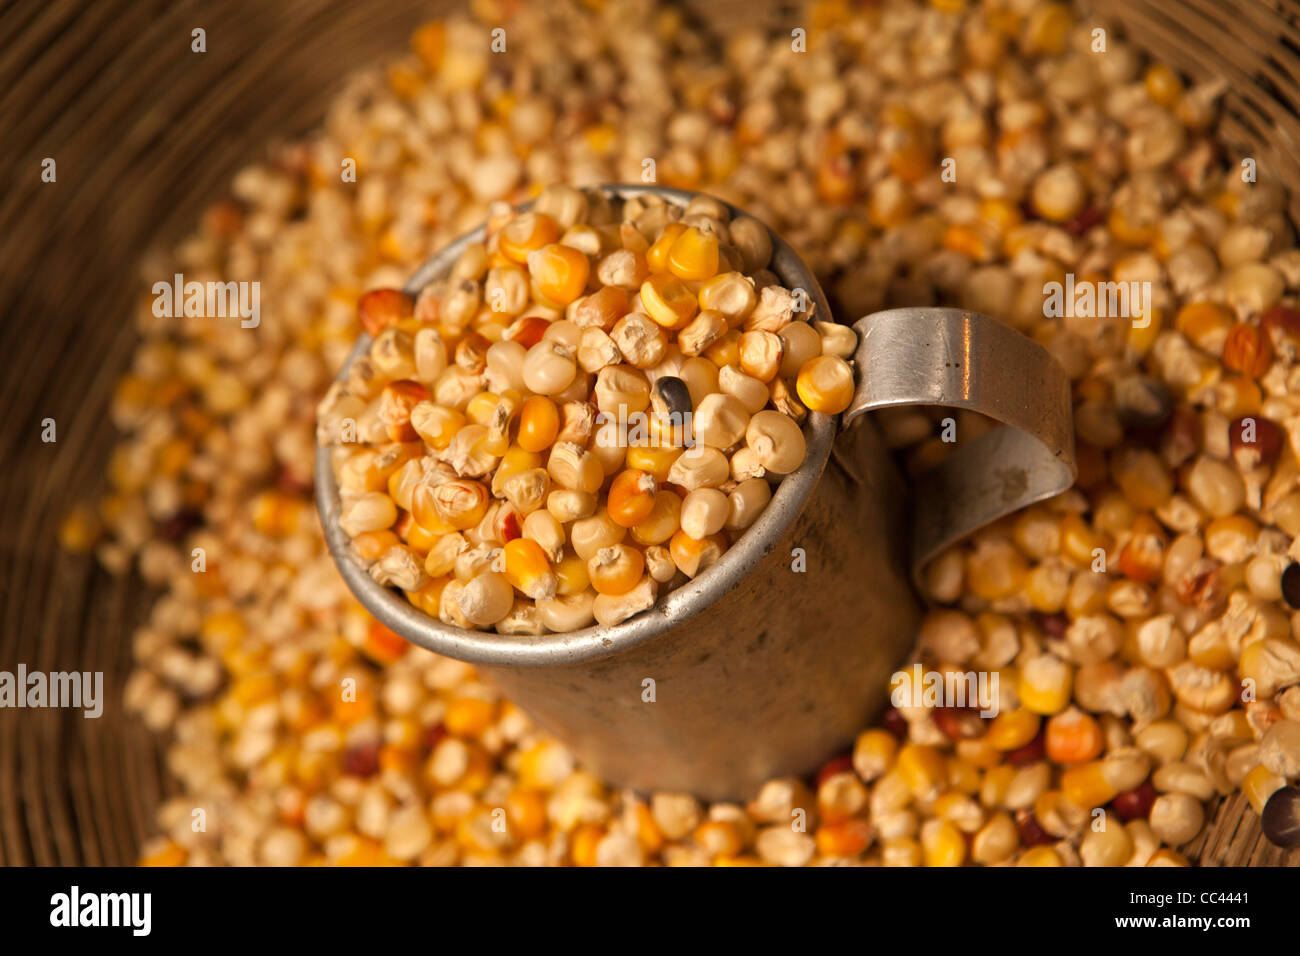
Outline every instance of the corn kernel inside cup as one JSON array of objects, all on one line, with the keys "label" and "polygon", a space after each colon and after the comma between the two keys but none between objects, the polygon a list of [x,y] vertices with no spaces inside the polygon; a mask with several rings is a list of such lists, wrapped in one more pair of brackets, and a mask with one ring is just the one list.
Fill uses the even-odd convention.
[{"label": "corn kernel inside cup", "polygon": [[852,333],[818,318],[805,290],[786,288],[769,268],[773,250],[767,227],[702,194],[681,207],[652,195],[623,198],[552,184],[526,212],[502,207],[487,222],[484,241],[469,243],[446,274],[412,297],[393,289],[373,289],[358,302],[359,321],[374,340],[318,407],[318,442],[330,447],[341,504],[339,522],[372,577],[446,624],[510,634],[537,634],[619,623],[654,604],[658,596],[709,569],[762,512],[780,478],[798,469],[807,454],[802,425],[810,411],[836,415],[848,406],[854,390]]}]

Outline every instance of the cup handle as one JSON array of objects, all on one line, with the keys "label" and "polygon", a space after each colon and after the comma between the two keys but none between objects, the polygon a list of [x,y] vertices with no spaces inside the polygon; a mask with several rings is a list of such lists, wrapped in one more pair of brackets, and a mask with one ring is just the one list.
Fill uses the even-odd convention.
[{"label": "cup handle", "polygon": [[998,518],[1069,489],[1077,476],[1070,381],[1060,365],[1044,347],[1000,322],[972,311],[942,308],[903,308],[868,314],[853,325],[858,334],[856,393],[842,420],[845,426],[867,411],[903,405],[933,405],[969,409],[1004,423],[958,449],[916,480],[912,532],[912,575],[917,584],[924,565],[946,547]]}]

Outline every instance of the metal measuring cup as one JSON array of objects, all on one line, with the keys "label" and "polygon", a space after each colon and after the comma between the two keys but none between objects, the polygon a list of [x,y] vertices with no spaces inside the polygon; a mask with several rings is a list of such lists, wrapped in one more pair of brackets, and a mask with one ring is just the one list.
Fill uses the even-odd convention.
[{"label": "metal measuring cup", "polygon": [[[807,773],[850,742],[886,704],[890,676],[912,647],[921,608],[908,577],[944,547],[990,521],[1069,488],[1075,477],[1070,386],[1064,371],[1039,344],[988,317],[956,309],[918,308],[877,312],[855,322],[857,392],[841,419],[810,412],[804,426],[808,455],[800,468],[780,481],[767,508],[713,566],[623,623],[537,637],[462,630],[427,615],[370,577],[339,524],[340,500],[327,446],[318,448],[315,473],[316,499],[329,548],[350,590],[381,623],[423,648],[473,664],[598,775],[613,785],[639,790],[686,791],[711,800],[745,800],[771,776]],[[918,481],[910,496],[874,425],[862,413],[911,403],[966,408],[1005,423],[957,450]],[[787,288],[803,288],[821,316],[832,315],[818,282],[788,244],[773,232],[771,269]],[[468,243],[484,239],[482,227],[451,243],[418,269],[405,288],[411,295],[447,272]],[[600,186],[611,197],[655,196],[684,207],[697,193],[655,186]],[[339,374],[370,347],[363,335]]]}]

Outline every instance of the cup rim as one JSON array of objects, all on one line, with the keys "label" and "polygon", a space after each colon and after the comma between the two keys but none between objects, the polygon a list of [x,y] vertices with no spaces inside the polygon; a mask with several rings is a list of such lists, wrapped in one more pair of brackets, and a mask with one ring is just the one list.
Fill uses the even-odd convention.
[{"label": "cup rim", "polygon": [[[614,626],[593,625],[576,631],[535,635],[509,634],[464,629],[444,623],[415,607],[394,589],[378,584],[355,556],[348,536],[339,525],[340,498],[331,463],[331,446],[316,447],[315,484],[317,509],[330,553],[352,594],[383,624],[419,647],[472,664],[520,667],[565,665],[600,659],[640,645],[695,617],[736,586],[774,547],[804,509],[828,461],[836,430],[835,417],[809,411],[803,430],[807,447],[803,465],[779,481],[764,512],[712,566],[680,587],[661,595],[653,606]],[[768,268],[789,288],[804,288],[815,307],[815,314],[833,322],[825,295],[812,272],[784,239],[765,223],[772,240],[773,256]],[[467,244],[484,238],[485,225],[454,239],[416,270],[403,289],[413,296],[430,282],[447,274]],[[632,184],[602,184],[591,188],[625,200],[651,194],[680,206],[705,193],[659,186]],[[352,362],[367,351],[373,338],[363,332],[333,380],[343,380]],[[720,199],[734,217],[749,213]]]}]

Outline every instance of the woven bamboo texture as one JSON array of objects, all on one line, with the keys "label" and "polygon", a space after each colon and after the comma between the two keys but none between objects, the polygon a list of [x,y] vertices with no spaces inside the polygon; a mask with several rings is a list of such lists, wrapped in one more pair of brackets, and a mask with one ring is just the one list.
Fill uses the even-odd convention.
[{"label": "woven bamboo texture", "polygon": [[[153,598],[136,578],[114,579],[92,560],[59,553],[53,528],[72,503],[97,497],[114,432],[106,414],[112,385],[127,363],[136,338],[128,320],[139,286],[134,265],[149,247],[182,237],[240,167],[264,155],[267,145],[311,129],[348,72],[403,47],[412,29],[447,5],[416,0],[240,0],[228,3],[145,0],[22,0],[0,4],[0,291],[4,352],[0,401],[0,669],[104,671],[106,707],[99,721],[65,710],[0,710],[0,864],[130,864],[152,829],[153,810],[169,789],[160,740],[123,712],[119,702],[131,663],[131,634]],[[1196,77],[1223,76],[1233,85],[1225,138],[1288,181],[1300,170],[1300,3],[1263,0],[1106,0],[1095,5],[1128,27],[1130,37]],[[1239,796],[1222,802],[1189,854],[1206,864],[1300,864],[1300,851],[1288,857],[1261,838],[1255,815]],[[698,9],[715,23],[763,16],[772,23],[795,22],[794,6],[717,0]],[[46,155],[58,159],[58,184],[40,183],[40,163]],[[207,30],[207,53],[190,52],[190,32],[197,26]],[[58,422],[58,442],[42,444],[40,422],[47,417]]]}]

